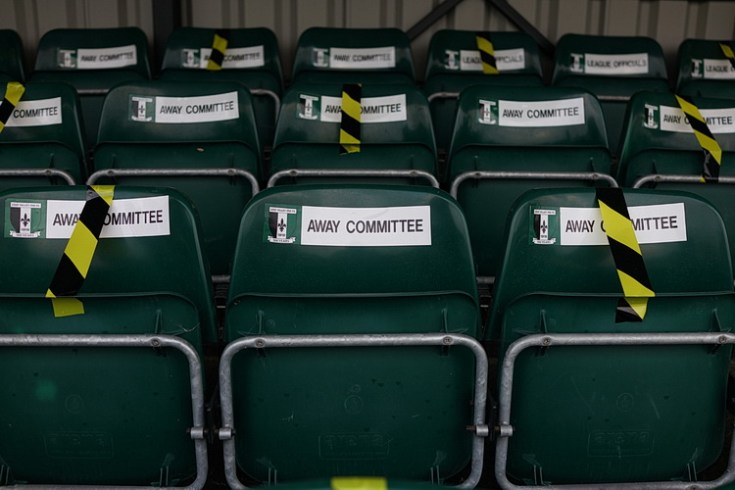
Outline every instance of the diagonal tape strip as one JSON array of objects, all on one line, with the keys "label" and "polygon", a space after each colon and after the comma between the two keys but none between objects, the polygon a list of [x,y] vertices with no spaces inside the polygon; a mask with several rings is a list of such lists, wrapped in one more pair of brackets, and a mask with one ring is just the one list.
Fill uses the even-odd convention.
[{"label": "diagonal tape strip", "polygon": [[85,204],[75,225],[71,235],[50,285],[46,293],[46,298],[51,298],[55,317],[61,317],[84,314],[84,310],[82,302],[75,298],[87,276],[99,239],[105,219],[113,200],[114,194],[114,186],[88,186]]},{"label": "diagonal tape strip", "polygon": [[704,153],[703,174],[701,178],[701,182],[716,182],[719,176],[722,158],[722,149],[707,125],[705,119],[702,115],[697,107],[686,97],[675,95],[677,101],[693,131],[698,142]]},{"label": "diagonal tape strip", "polygon": [[492,42],[491,42],[487,33],[479,32],[476,35],[476,42],[480,55],[483,74],[498,74],[497,63],[494,48]]},{"label": "diagonal tape strip", "polygon": [[611,251],[624,297],[618,303],[616,311],[616,322],[642,321],[647,311],[648,298],[655,296],[645,265],[625,201],[622,189],[618,188],[597,188],[596,194]]},{"label": "diagonal tape strip", "polygon": [[340,154],[353,153],[357,153],[361,151],[361,84],[344,84],[342,90],[342,98],[341,119],[339,136],[340,150]]},{"label": "diagonal tape strip", "polygon": [[386,478],[380,477],[332,477],[330,484],[331,490],[387,490],[388,486]]},{"label": "diagonal tape strip", "polygon": [[720,47],[722,51],[725,56],[729,61],[733,69],[735,69],[735,53],[729,44],[723,43],[719,43]]},{"label": "diagonal tape strip", "polygon": [[212,46],[212,50],[207,65],[207,70],[213,71],[217,71],[221,70],[227,48],[229,36],[229,31],[225,30],[217,30],[215,33]]},{"label": "diagonal tape strip", "polygon": [[8,82],[3,100],[0,103],[0,133],[4,130],[6,124],[10,118],[15,108],[18,104],[25,90],[24,86],[18,82]]}]

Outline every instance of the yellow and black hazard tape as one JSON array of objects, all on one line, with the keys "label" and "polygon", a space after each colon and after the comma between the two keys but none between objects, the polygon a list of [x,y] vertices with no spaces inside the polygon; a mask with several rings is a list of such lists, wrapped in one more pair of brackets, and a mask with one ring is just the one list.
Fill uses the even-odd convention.
[{"label": "yellow and black hazard tape", "polygon": [[476,35],[476,41],[477,47],[480,53],[480,57],[482,66],[482,70],[484,74],[498,74],[497,63],[495,56],[495,53],[493,45],[487,33],[477,32]]},{"label": "yellow and black hazard tape", "polygon": [[632,222],[629,215],[622,189],[618,188],[597,188],[596,197],[605,226],[605,230],[624,296],[618,303],[616,311],[616,323],[627,322],[639,322],[643,320],[647,311],[648,299],[655,296],[645,265]]},{"label": "yellow and black hazard tape", "polygon": [[96,249],[105,219],[113,200],[114,192],[114,186],[87,186],[86,201],[65,248],[64,252],[50,285],[46,293],[46,298],[51,298],[55,317],[61,317],[84,314],[83,302],[75,298],[88,274],[89,268]]},{"label": "yellow and black hazard tape", "polygon": [[701,180],[703,182],[716,182],[719,177],[720,169],[722,158],[722,149],[707,125],[705,119],[701,114],[698,108],[688,98],[676,95],[676,99],[696,137],[698,142],[704,153],[703,174]]},{"label": "yellow and black hazard tape", "polygon": [[212,50],[207,65],[207,70],[213,71],[217,71],[221,70],[227,48],[229,36],[229,30],[217,30],[215,33],[212,46]]},{"label": "yellow and black hazard tape", "polygon": [[342,88],[342,95],[341,118],[339,138],[340,148],[340,154],[353,153],[361,152],[361,84],[344,84]]},{"label": "yellow and black hazard tape", "polygon": [[720,47],[722,51],[725,56],[729,61],[733,69],[735,69],[735,53],[730,45],[726,43],[719,43]]},{"label": "yellow and black hazard tape", "polygon": [[24,86],[18,82],[9,82],[6,87],[5,95],[0,105],[0,132],[3,131],[14,110],[18,104],[25,90]]}]

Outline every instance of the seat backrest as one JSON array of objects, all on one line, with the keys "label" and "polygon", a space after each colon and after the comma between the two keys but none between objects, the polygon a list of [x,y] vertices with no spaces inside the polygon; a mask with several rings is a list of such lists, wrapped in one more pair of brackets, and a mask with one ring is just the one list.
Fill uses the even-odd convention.
[{"label": "seat backrest", "polygon": [[[265,365],[248,353],[233,361],[233,385],[237,430],[249,436],[237,440],[238,464],[247,474],[264,482],[275,469],[280,483],[322,475],[375,474],[427,481],[432,473],[445,478],[460,471],[468,462],[469,439],[457,429],[467,417],[467,396],[471,393],[472,361],[452,347],[448,352],[414,347],[346,347],[350,337],[360,334],[460,333],[474,337],[478,326],[478,299],[466,227],[459,207],[443,191],[417,186],[333,185],[276,186],[257,195],[243,214],[227,310],[225,334],[228,343],[242,336],[344,334],[342,348],[268,351]],[[443,389],[428,398],[426,382]],[[298,407],[293,424],[281,415]],[[262,398],[263,392],[284,394],[271,397]],[[436,461],[436,450],[442,450],[442,461]],[[436,409],[445,413],[435,418]]]},{"label": "seat backrest", "polygon": [[339,142],[342,96],[342,86],[337,84],[319,85],[302,84],[286,92],[277,126],[271,164],[271,173],[294,168],[307,169],[349,169],[420,170],[434,174],[436,162],[436,149],[427,99],[418,89],[407,85],[367,84],[362,86],[361,96],[362,112],[360,130],[361,152],[341,155]]},{"label": "seat backrest", "polygon": [[[272,31],[266,28],[248,28],[220,30],[208,28],[181,27],[175,30],[168,39],[165,52],[160,76],[160,80],[197,82],[218,81],[234,81],[245,85],[253,96],[253,107],[259,135],[260,146],[264,149],[272,145],[276,121],[283,89],[283,78],[277,39]],[[209,58],[216,32],[227,38],[227,49],[220,70],[207,70]]]},{"label": "seat backrest", "polygon": [[[663,481],[688,479],[686,468],[699,472],[711,465],[721,452],[725,414],[726,382],[731,348],[695,344],[658,346],[644,345],[616,346],[592,345],[556,347],[552,338],[549,349],[524,351],[516,358],[510,418],[515,431],[509,441],[507,474],[526,483],[541,484]],[[643,322],[616,323],[616,307],[623,294],[594,189],[567,190],[536,190],[524,195],[515,205],[508,224],[509,241],[496,285],[490,320],[490,335],[500,343],[501,360],[509,344],[530,334],[616,334],[703,333],[728,331],[735,317],[735,300],[727,236],[720,216],[708,202],[688,193],[627,189],[624,196],[655,296],[650,298]]]},{"label": "seat backrest", "polygon": [[0,29],[0,75],[7,76],[9,79],[22,82],[25,78],[24,73],[24,57],[23,53],[22,42],[18,33],[10,29]]},{"label": "seat backrest", "polygon": [[[34,71],[63,71],[69,73],[82,73],[94,70],[96,83],[102,85],[106,83],[106,72],[110,70],[123,70],[133,72],[142,78],[149,79],[151,75],[148,61],[147,40],[143,31],[136,27],[123,27],[117,28],[83,29],[55,29],[47,32],[40,38]],[[73,77],[66,79],[73,83]]]},{"label": "seat backrest", "polygon": [[[206,70],[212,49],[213,39],[218,30],[210,28],[182,27],[175,30],[168,39],[162,65],[162,71],[173,70],[185,70],[205,73],[213,79],[237,79],[238,75],[246,72],[276,79],[279,94],[282,84],[282,72],[277,40],[273,32],[266,28],[242,28],[225,30],[227,41],[227,50],[220,70],[214,71]],[[271,88],[271,83],[265,82],[266,88]]]},{"label": "seat backrest", "polygon": [[[674,95],[665,93],[643,92],[632,97],[628,111],[624,138],[618,170],[618,180],[623,185],[632,186],[639,177],[655,173],[701,175],[703,171],[704,155],[701,147]],[[694,97],[689,99],[699,110],[722,150],[721,175],[735,175],[735,107],[733,100]]]},{"label": "seat backrest", "polygon": [[475,85],[543,86],[542,71],[538,47],[530,36],[521,32],[484,32],[493,44],[498,74],[483,74],[477,46],[476,31],[439,30],[432,36],[429,47],[425,82],[423,89],[429,98],[438,150],[444,154],[449,150],[458,104],[458,95],[464,88]]},{"label": "seat backrest", "polygon": [[[724,181],[735,177],[735,100],[691,97],[691,101],[699,110],[721,149],[720,182],[703,185],[698,178],[704,174],[705,154],[673,94],[643,92],[634,96],[629,107],[626,132],[618,170],[618,180],[621,185],[651,187],[692,192],[705,198],[719,211],[725,224],[731,242],[735,241],[735,211],[731,204],[735,194],[735,186]],[[637,184],[637,180],[654,175],[661,175],[664,180]],[[677,175],[686,175],[696,180],[688,182],[665,181]],[[731,252],[735,259],[735,248]]]},{"label": "seat backrest", "polygon": [[553,83],[557,85],[578,87],[592,92],[600,101],[605,119],[608,136],[609,147],[614,154],[618,154],[625,117],[627,102],[634,93],[644,90],[669,92],[669,85],[662,47],[655,40],[645,37],[621,36],[591,36],[568,34],[561,37],[557,45]]},{"label": "seat backrest", "polygon": [[652,38],[629,36],[601,36],[570,34],[565,34],[559,40],[556,46],[554,71],[552,83],[557,84],[566,78],[579,76],[590,77],[611,77],[627,79],[634,78],[650,78],[667,80],[667,73],[663,51],[659,43]]},{"label": "seat backrest", "polygon": [[[86,178],[85,149],[78,97],[72,87],[62,83],[31,82],[27,84],[19,103],[14,109],[4,129],[0,134],[0,169],[45,169],[52,168],[66,172],[79,184]],[[36,185],[47,182],[66,183],[62,179],[39,176],[33,177],[1,177],[0,185],[3,189]],[[0,85],[0,97],[4,97],[8,85]]]},{"label": "seat backrest", "polygon": [[679,47],[678,61],[677,92],[692,96],[730,98],[734,98],[733,89],[735,82],[735,69],[723,51],[721,44],[725,44],[733,49],[735,45],[732,40],[724,41],[697,39],[685,39]]},{"label": "seat backrest", "polygon": [[[556,87],[547,88],[474,86],[462,91],[449,158],[449,175],[453,191],[464,211],[468,222],[478,274],[482,277],[494,277],[505,245],[505,222],[512,203],[524,192],[533,188],[585,185],[585,179],[571,178],[550,180],[548,174],[561,172],[610,173],[611,157],[607,147],[605,125],[599,103],[592,95],[579,89]],[[492,177],[480,180],[471,175],[477,171],[530,173],[522,178],[509,178],[496,174]]]},{"label": "seat backrest", "polygon": [[[86,335],[118,336],[171,335],[189,343],[201,358],[203,338],[214,342],[214,313],[206,263],[202,258],[197,218],[190,204],[172,189],[117,188],[86,276],[77,297],[83,304],[84,314],[55,317],[52,301],[46,297],[88,193],[88,187],[38,188],[0,192],[4,235],[0,243],[2,268],[5,279],[0,286],[0,299],[5,313],[0,321],[0,333],[34,336],[71,335],[80,341]],[[5,471],[17,483],[48,484],[126,485],[173,484],[189,480],[195,470],[194,442],[187,432],[193,422],[189,364],[179,351],[162,345],[160,349],[103,346],[91,340],[86,346],[62,347],[34,347],[3,344],[2,370],[14,380],[3,389],[0,416],[5,422],[0,430],[0,451]]]},{"label": "seat backrest", "polygon": [[[98,143],[95,149],[95,166],[98,171],[108,169],[168,169],[218,171],[230,169],[250,173],[256,180],[261,174],[260,152],[249,91],[243,85],[232,82],[164,82],[158,81],[120,85],[109,93],[103,109]],[[228,175],[190,177],[169,175],[152,176],[118,176],[113,182],[141,185],[163,185],[177,188],[195,203],[202,218],[206,252],[215,275],[225,275],[229,273],[240,214],[253,193],[251,182],[242,176]]]},{"label": "seat backrest", "polygon": [[[433,34],[429,44],[426,74],[427,83],[434,76],[443,74],[450,75],[475,75],[483,73],[476,41],[476,32],[444,29],[438,31]],[[488,36],[493,45],[499,75],[531,75],[537,77],[541,83],[542,71],[538,46],[533,41],[530,35],[520,32],[488,32]],[[514,83],[510,78],[509,83]]]},{"label": "seat backrest", "polygon": [[300,36],[297,45],[292,75],[292,83],[306,82],[326,83],[330,82],[342,83],[352,79],[369,81],[373,83],[394,83],[399,82],[411,84],[414,82],[414,69],[409,39],[403,31],[393,28],[376,28],[366,29],[313,27],[305,30]]}]

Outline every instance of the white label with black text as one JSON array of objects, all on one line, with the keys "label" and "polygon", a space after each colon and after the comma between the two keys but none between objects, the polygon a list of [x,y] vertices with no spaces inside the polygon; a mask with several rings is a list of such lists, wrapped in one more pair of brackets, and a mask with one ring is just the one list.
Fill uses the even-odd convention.
[{"label": "white label with black text", "polygon": [[[707,126],[713,134],[718,134],[735,133],[735,106],[734,108],[718,109],[700,109],[700,113],[705,119]],[[660,114],[660,128],[662,131],[677,132],[693,132],[688,122],[685,113],[678,107],[659,106]]]},{"label": "white label with black text", "polygon": [[[525,68],[525,52],[523,48],[516,49],[496,50],[494,56],[495,56],[497,69],[501,72],[506,71],[521,70]],[[460,71],[482,71],[482,67],[479,50],[460,50]]]},{"label": "white label with black text", "polygon": [[[146,237],[170,235],[169,200],[167,195],[145,198],[114,200],[105,219],[100,238]],[[86,202],[80,201],[48,200],[46,215],[46,239],[70,239],[74,227]]]},{"label": "white label with black text", "polygon": [[341,48],[332,47],[329,51],[329,64],[330,68],[339,69],[371,69],[394,68],[396,64],[395,55],[395,47],[390,46],[386,47],[364,48],[355,49]]},{"label": "white label with black text", "polygon": [[647,74],[649,67],[647,53],[615,54],[608,55],[604,54],[596,54],[586,53],[584,69],[586,74],[601,75],[620,75]]},{"label": "white label with black text", "polygon": [[62,124],[62,103],[60,97],[47,99],[28,101],[20,101],[13,111],[11,116],[7,121],[6,126],[11,127],[20,127],[43,126]]},{"label": "white label with black text", "polygon": [[584,99],[580,97],[570,99],[546,101],[517,101],[499,100],[498,113],[499,125],[513,127],[549,127],[579,125],[585,124]]},{"label": "white label with black text", "polygon": [[729,59],[703,59],[703,77],[706,79],[735,79],[735,70]]},{"label": "white label with black text", "polygon": [[216,95],[193,97],[155,97],[155,123],[197,123],[230,120],[239,118],[238,92],[231,92]]},{"label": "white label with black text", "polygon": [[[261,67],[265,65],[264,54],[264,45],[238,48],[228,48],[225,53],[222,65],[222,69],[239,69]],[[212,50],[211,48],[200,48],[200,68],[206,69]]]},{"label": "white label with black text", "polygon": [[431,246],[431,215],[429,206],[390,207],[384,208],[364,208],[320,207],[302,206],[301,245],[330,246],[378,247],[399,246]]},{"label": "white label with black text", "polygon": [[[404,121],[407,120],[406,94],[400,94],[398,95],[379,97],[367,97],[361,99],[361,123],[380,123]],[[338,97],[321,96],[321,107],[320,120],[323,122],[341,122],[341,111],[342,99]]]},{"label": "white label with black text", "polygon": [[137,65],[137,53],[135,44],[117,47],[92,49],[77,49],[76,57],[77,55],[76,65],[77,69],[111,69]]},{"label": "white label with black text", "polygon": [[[687,241],[686,220],[685,206],[682,202],[673,204],[629,207],[628,210],[636,235],[639,244],[666,243]],[[560,212],[560,245],[565,246],[578,246],[609,245],[599,208],[569,208],[561,207]]]}]

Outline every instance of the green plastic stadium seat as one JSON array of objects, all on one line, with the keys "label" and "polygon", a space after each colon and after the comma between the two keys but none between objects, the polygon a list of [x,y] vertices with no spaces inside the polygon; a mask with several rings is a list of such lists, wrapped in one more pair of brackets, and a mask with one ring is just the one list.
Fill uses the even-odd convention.
[{"label": "green plastic stadium seat", "polygon": [[466,86],[477,85],[543,86],[542,71],[538,47],[529,35],[521,32],[491,32],[487,33],[493,45],[499,72],[497,75],[483,75],[476,43],[476,31],[440,30],[432,36],[429,46],[424,90],[430,102],[438,149],[446,151],[449,147],[456,115],[459,94]]},{"label": "green plastic stadium seat", "polygon": [[[55,318],[51,300],[45,297],[87,194],[86,186],[33,188],[0,193],[4,235],[0,243],[0,266],[4,279],[0,285],[1,316],[0,321],[0,365],[4,379],[0,401],[0,464],[4,485],[47,485],[52,489],[67,485],[113,485],[160,486],[188,484],[200,489],[206,479],[206,443],[202,435],[204,411],[201,358],[202,338],[214,336],[214,316],[207,267],[202,258],[197,218],[189,203],[174,190],[118,187],[86,278],[77,297],[82,301],[85,314]],[[148,210],[156,220],[146,220],[139,217]]]},{"label": "green plastic stadium seat", "polygon": [[687,39],[680,45],[678,53],[678,66],[677,93],[698,97],[726,98],[731,99],[735,98],[735,69],[725,55],[720,45],[721,42],[733,49],[735,45],[734,41],[719,41],[696,39]]},{"label": "green plastic stadium seat", "polygon": [[[656,297],[648,299],[648,310],[642,322],[615,323],[617,303],[622,291],[609,245],[602,228],[594,189],[531,191],[517,202],[509,221],[509,242],[496,286],[490,321],[500,336],[499,425],[502,436],[497,441],[496,477],[505,489],[508,481],[528,485],[586,484],[595,489],[645,488],[641,482],[660,482],[656,488],[686,490],[722,453],[725,429],[728,369],[735,335],[730,334],[735,324],[735,300],[727,238],[720,216],[713,207],[693,194],[644,190],[625,190],[625,198]],[[548,233],[541,243],[535,217],[547,216]],[[730,455],[730,479],[735,459]],[[587,220],[589,227],[575,226]]]},{"label": "green plastic stadium seat", "polygon": [[[225,321],[225,341],[229,343],[222,356],[220,374],[226,471],[231,486],[235,480],[234,461],[246,477],[263,482],[287,483],[324,476],[371,476],[439,482],[463,477],[470,488],[476,484],[482,468],[483,441],[465,426],[484,426],[484,351],[476,339],[479,320],[478,299],[467,232],[460,208],[443,191],[421,186],[349,184],[281,186],[265,190],[253,199],[243,214]],[[472,457],[472,471],[466,474]]]},{"label": "green plastic stadium seat", "polygon": [[592,92],[600,101],[605,119],[610,150],[618,156],[624,121],[626,106],[632,95],[641,90],[668,92],[669,86],[662,47],[653,39],[645,37],[609,36],[597,36],[566,34],[559,39],[556,49],[556,58],[552,84],[559,86],[578,87]]},{"label": "green plastic stadium seat", "polygon": [[148,45],[145,33],[136,27],[92,29],[56,29],[49,31],[40,38],[35,67],[30,80],[37,81],[66,82],[72,85],[80,96],[86,131],[85,139],[90,146],[96,141],[101,112],[105,94],[114,86],[123,82],[146,80],[151,77],[148,59]]},{"label": "green plastic stadium seat", "polygon": [[9,29],[0,29],[0,79],[4,81],[7,80],[13,80],[21,82],[25,80],[24,71],[24,58],[22,42],[17,32]]},{"label": "green plastic stadium seat", "polygon": [[[32,82],[25,85],[25,90],[18,105],[14,110],[4,130],[0,131],[0,189],[49,184],[82,183],[86,176],[85,155],[85,147],[83,139],[83,126],[80,117],[79,100],[73,88],[64,83],[52,83]],[[18,170],[36,172],[31,176],[23,176],[16,174]],[[7,85],[3,83],[0,87],[0,100],[5,94]],[[46,175],[45,172],[54,172],[53,176]]]},{"label": "green plastic stadium seat", "polygon": [[182,27],[173,32],[167,42],[160,79],[174,81],[234,81],[244,84],[250,91],[253,96],[253,105],[262,148],[272,144],[276,120],[283,89],[282,72],[278,44],[275,34],[267,28],[227,29],[228,48],[222,70],[212,71],[206,69],[216,29],[187,27]]},{"label": "green plastic stadium seat", "polygon": [[307,29],[300,35],[297,45],[292,74],[292,84],[309,83],[355,83],[360,82],[368,84],[382,83],[415,85],[414,69],[409,39],[403,31],[393,28],[371,28],[365,29],[313,27]]},{"label": "green plastic stadium seat", "polygon": [[[376,177],[382,181],[389,177],[396,182],[425,184],[434,179],[436,164],[436,149],[428,104],[424,95],[416,88],[405,85],[372,84],[362,86],[362,97],[361,152],[340,155],[339,135],[340,131],[342,86],[337,84],[318,85],[302,84],[290,89],[286,94],[277,126],[274,146],[271,157],[271,177],[279,172],[314,170],[350,170],[407,171],[422,172],[425,176],[408,178],[387,176]],[[287,175],[280,174],[276,182],[303,182],[307,177],[291,178]],[[310,182],[314,182],[315,178],[309,177]]]},{"label": "green plastic stadium seat", "polygon": [[[229,275],[241,213],[246,203],[258,189],[257,180],[260,175],[260,154],[250,95],[243,85],[233,82],[184,83],[159,81],[120,85],[112,90],[105,101],[98,140],[94,155],[97,172],[89,179],[94,181],[175,187],[194,202],[202,219],[204,249],[215,277]],[[137,170],[145,170],[149,175],[141,175]],[[109,171],[117,174],[111,179]],[[180,175],[187,171],[192,175]]]},{"label": "green plastic stadium seat", "polygon": [[[602,185],[606,178],[609,186],[615,184],[609,176],[611,164],[602,112],[598,102],[590,93],[578,89],[557,87],[544,88],[473,86],[462,91],[449,158],[449,178],[452,183],[451,192],[458,200],[467,218],[477,271],[482,283],[491,283],[501,262],[505,241],[506,216],[513,202],[528,189],[579,185]],[[579,175],[562,175],[571,172]]]},{"label": "green plastic stadium seat", "polygon": [[619,169],[618,180],[623,186],[654,187],[662,189],[684,190],[704,197],[718,209],[725,223],[731,243],[735,243],[735,210],[731,204],[735,195],[735,115],[735,104],[733,100],[703,98],[691,98],[708,122],[708,126],[722,149],[722,164],[720,170],[720,182],[703,184],[699,180],[703,173],[704,154],[673,94],[650,93],[646,92],[636,95],[631,101]]}]

